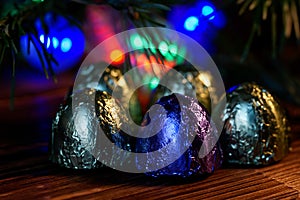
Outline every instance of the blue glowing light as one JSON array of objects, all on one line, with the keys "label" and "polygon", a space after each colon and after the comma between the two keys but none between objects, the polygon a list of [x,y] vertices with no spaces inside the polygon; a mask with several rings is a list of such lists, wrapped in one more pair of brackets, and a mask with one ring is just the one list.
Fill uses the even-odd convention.
[{"label": "blue glowing light", "polygon": [[233,87],[229,88],[227,92],[230,93],[237,89],[239,86],[240,85],[234,85],[236,86],[231,86]]},{"label": "blue glowing light", "polygon": [[59,46],[59,42],[57,38],[55,37],[53,37],[52,40],[52,44],[54,49],[55,49]]},{"label": "blue glowing light", "polygon": [[[40,40],[44,45],[45,39],[44,37],[45,37],[43,33],[42,36],[41,34],[39,38]],[[50,44],[50,39],[51,38],[47,37],[47,41],[46,48],[49,48]]]},{"label": "blue glowing light", "polygon": [[191,16],[187,18],[184,23],[184,28],[189,31],[194,31],[197,27],[199,25],[199,21],[197,17],[193,16]]},{"label": "blue glowing light", "polygon": [[[24,55],[24,60],[32,67],[42,72],[44,70],[37,51],[42,52],[42,46],[38,44],[40,40],[40,42],[45,45],[48,52],[52,55],[59,65],[58,66],[53,63],[52,64],[53,69],[55,73],[58,73],[66,71],[76,66],[80,61],[83,55],[85,47],[85,40],[83,32],[75,25],[71,24],[69,20],[64,17],[59,15],[55,15],[51,13],[47,13],[44,19],[50,30],[46,33],[44,32],[43,25],[40,19],[35,20],[35,26],[37,30],[38,36],[39,41],[36,39],[32,36],[34,43],[38,45],[37,50],[30,40],[30,50],[29,55],[27,51],[27,46],[29,38],[29,35],[22,36],[20,41],[21,47],[22,55]],[[48,68],[45,58],[44,57],[43,60]]]},{"label": "blue glowing light", "polygon": [[226,23],[226,18],[221,9],[216,9],[214,3],[210,0],[198,0],[194,2],[196,3],[188,4],[184,6],[181,5],[173,6],[171,11],[168,14],[167,19],[171,27],[176,30],[194,39],[200,44],[210,53],[211,53],[216,49],[212,42],[217,35],[218,35],[219,29],[224,27]]},{"label": "blue glowing light", "polygon": [[[211,6],[207,5],[205,5],[204,7],[203,5],[202,11],[202,15],[205,16],[211,15],[214,11],[214,10]],[[213,16],[212,16],[208,19],[211,20],[215,18],[214,14]]]},{"label": "blue glowing light", "polygon": [[68,38],[64,38],[61,42],[61,51],[63,52],[67,52],[71,49],[72,45],[72,43],[71,39]]}]

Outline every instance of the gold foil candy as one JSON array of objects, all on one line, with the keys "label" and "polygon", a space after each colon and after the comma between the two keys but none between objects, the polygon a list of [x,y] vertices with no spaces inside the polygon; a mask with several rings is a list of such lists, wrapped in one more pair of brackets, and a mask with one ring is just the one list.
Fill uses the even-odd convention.
[{"label": "gold foil candy", "polygon": [[189,96],[197,98],[200,103],[211,113],[211,108],[212,102],[217,102],[217,97],[215,94],[216,89],[212,86],[212,82],[213,78],[209,71],[201,71],[197,70],[191,65],[186,64],[184,65],[179,65],[172,68],[177,71],[176,73],[172,70],[166,73],[172,73],[171,75],[165,76],[165,79],[163,75],[161,82],[171,87],[167,88],[160,86],[155,90],[154,101],[157,101],[160,97],[169,95],[173,93],[178,93]]}]

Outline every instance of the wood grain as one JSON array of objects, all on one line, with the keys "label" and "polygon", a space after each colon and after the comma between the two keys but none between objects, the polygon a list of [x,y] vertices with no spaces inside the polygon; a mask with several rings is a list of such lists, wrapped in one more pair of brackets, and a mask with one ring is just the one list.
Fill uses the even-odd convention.
[{"label": "wood grain", "polygon": [[46,148],[48,143],[38,143],[30,145],[17,146],[13,145],[2,145],[0,153],[1,158],[0,181],[0,198],[7,199],[118,199],[232,199],[294,199],[299,198],[300,190],[300,141],[294,141],[293,146],[294,150],[282,161],[271,166],[254,169],[223,168],[218,170],[210,176],[202,179],[185,180],[165,178],[159,179],[150,178],[140,174],[130,174],[112,170],[107,168],[88,171],[67,170],[56,166],[49,162]]}]

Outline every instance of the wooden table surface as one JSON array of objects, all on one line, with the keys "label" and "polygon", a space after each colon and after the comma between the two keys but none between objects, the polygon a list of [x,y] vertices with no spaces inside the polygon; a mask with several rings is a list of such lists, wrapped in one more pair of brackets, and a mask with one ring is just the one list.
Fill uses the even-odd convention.
[{"label": "wooden table surface", "polygon": [[285,104],[291,117],[292,130],[293,134],[292,151],[280,162],[270,166],[259,168],[240,168],[226,167],[216,170],[214,174],[201,179],[185,180],[165,178],[161,179],[155,179],[139,174],[130,174],[112,170],[107,168],[87,171],[67,170],[48,162],[48,140],[51,133],[51,121],[57,108],[68,88],[72,77],[57,84],[47,83],[42,87],[33,81],[28,83],[29,87],[34,88],[34,92],[26,92],[16,91],[15,108],[13,112],[8,109],[9,101],[7,97],[1,96],[0,103],[1,114],[0,133],[0,199],[129,199],[255,199],[295,199],[300,198],[300,129],[298,124],[300,113],[300,108],[289,104]]}]

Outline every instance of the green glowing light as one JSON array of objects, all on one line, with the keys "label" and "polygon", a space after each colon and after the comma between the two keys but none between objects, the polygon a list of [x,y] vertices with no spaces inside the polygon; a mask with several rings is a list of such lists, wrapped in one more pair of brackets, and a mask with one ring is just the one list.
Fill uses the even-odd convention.
[{"label": "green glowing light", "polygon": [[170,54],[172,53],[167,52],[164,56],[167,61],[173,61],[174,59],[174,57]]},{"label": "green glowing light", "polygon": [[149,48],[149,45],[147,39],[143,38],[142,39],[143,47],[145,48]]},{"label": "green glowing light", "polygon": [[186,49],[183,47],[179,49],[178,52],[178,53],[176,57],[176,62],[177,64],[181,64],[184,63],[185,59],[184,60],[186,53]]},{"label": "green glowing light", "polygon": [[178,49],[177,45],[173,44],[170,44],[169,46],[169,50],[172,56],[176,56],[178,51]]},{"label": "green glowing light", "polygon": [[149,87],[150,85],[150,89],[152,89],[152,90],[156,88],[159,84],[159,79],[157,77],[153,77],[150,82]]},{"label": "green glowing light", "polygon": [[156,48],[152,42],[149,43],[149,47],[151,51],[151,52],[155,54],[156,52]]},{"label": "green glowing light", "polygon": [[159,47],[158,46],[159,50],[164,57],[168,52],[168,45],[165,41],[161,41],[163,42],[160,42]]},{"label": "green glowing light", "polygon": [[132,35],[130,39],[131,43],[131,45],[134,47],[132,48],[136,48],[138,49],[143,48],[144,44],[143,43],[143,39],[137,34],[133,35]]}]

